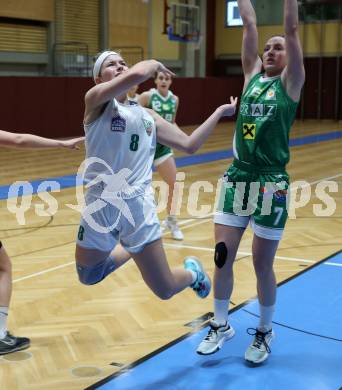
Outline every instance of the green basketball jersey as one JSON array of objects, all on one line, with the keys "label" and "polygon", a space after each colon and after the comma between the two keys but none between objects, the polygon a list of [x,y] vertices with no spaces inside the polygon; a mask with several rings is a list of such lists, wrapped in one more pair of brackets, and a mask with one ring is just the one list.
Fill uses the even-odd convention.
[{"label": "green basketball jersey", "polygon": [[242,161],[248,162],[258,166],[285,166],[289,160],[289,132],[295,118],[296,109],[299,103],[293,101],[288,95],[281,81],[280,76],[268,78],[259,73],[252,78],[241,98],[240,109],[236,124],[234,139],[234,151],[235,157]]},{"label": "green basketball jersey", "polygon": [[168,95],[164,98],[156,89],[152,89],[152,93],[150,99],[148,107],[151,108],[169,122],[172,123],[174,122],[176,109],[176,99],[172,92],[168,90]]}]

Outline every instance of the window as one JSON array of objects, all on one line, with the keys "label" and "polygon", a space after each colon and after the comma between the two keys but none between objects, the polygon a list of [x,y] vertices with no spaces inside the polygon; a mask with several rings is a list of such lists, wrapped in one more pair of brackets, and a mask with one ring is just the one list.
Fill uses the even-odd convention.
[{"label": "window", "polygon": [[[225,23],[225,27],[238,26],[242,26],[243,24],[242,20],[240,16],[238,6],[238,2],[235,0],[226,0],[226,6]],[[253,5],[255,8],[255,0],[250,0]]]},{"label": "window", "polygon": [[226,21],[225,25],[228,27],[233,26],[242,26],[242,20],[239,13],[238,6],[238,2],[233,0],[227,0],[226,3]]}]

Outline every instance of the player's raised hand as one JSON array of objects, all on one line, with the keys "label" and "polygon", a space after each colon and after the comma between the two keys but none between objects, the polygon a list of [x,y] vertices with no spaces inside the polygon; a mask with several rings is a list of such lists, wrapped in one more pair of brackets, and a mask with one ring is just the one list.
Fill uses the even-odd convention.
[{"label": "player's raised hand", "polygon": [[171,77],[175,77],[176,76],[175,73],[174,73],[166,67],[165,66],[165,65],[160,62],[158,62],[158,67],[156,71],[157,72],[162,72],[171,76]]},{"label": "player's raised hand", "polygon": [[219,109],[216,110],[219,110],[221,114],[221,116],[231,116],[235,114],[238,98],[236,97],[232,97],[231,95],[230,100],[230,104],[225,104],[217,108]]}]

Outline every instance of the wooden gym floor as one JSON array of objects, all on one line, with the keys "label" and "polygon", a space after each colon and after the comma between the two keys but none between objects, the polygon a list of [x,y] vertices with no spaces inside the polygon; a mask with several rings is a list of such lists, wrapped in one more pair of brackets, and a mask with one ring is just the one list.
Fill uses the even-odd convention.
[{"label": "wooden gym floor", "polygon": [[[45,202],[33,194],[31,206],[25,213],[26,225],[19,225],[14,214],[8,210],[6,199],[0,201],[0,237],[13,261],[13,295],[9,320],[10,329],[14,334],[30,337],[32,342],[31,349],[0,358],[0,387],[7,390],[56,389],[82,389],[94,383],[141,358],[189,331],[185,324],[212,310],[212,293],[207,300],[198,300],[190,289],[167,301],[161,301],[153,296],[142,280],[134,262],[130,261],[100,284],[91,287],[81,285],[78,281],[74,265],[74,241],[78,227],[79,214],[65,205],[76,204],[74,187],[51,193],[58,203],[58,212],[52,216],[38,216],[34,207]],[[305,139],[306,143],[291,148],[291,161],[288,167],[292,182],[302,179],[309,183],[312,195],[308,204],[296,211],[296,218],[288,221],[285,234],[278,251],[275,267],[278,282],[286,279],[318,261],[341,249],[342,189],[342,151],[341,123],[326,121],[306,121],[296,123],[291,134],[292,139]],[[199,165],[191,165],[180,168],[185,174],[185,186],[180,221],[185,238],[183,242],[172,241],[168,233],[163,235],[170,266],[181,266],[184,257],[193,254],[201,258],[209,274],[213,274],[213,225],[211,217],[195,218],[187,213],[188,188],[194,181],[203,180],[212,183],[215,190],[219,178],[231,160],[217,160]],[[0,158],[2,169],[0,187],[22,180],[27,181],[75,174],[84,156],[84,151],[55,150],[43,151],[27,151],[2,148]],[[249,227],[243,238],[235,268],[235,287],[231,301],[236,305],[255,296],[255,281],[250,253],[252,233]],[[338,183],[338,192],[329,193],[338,207],[331,216],[319,217],[314,215],[314,204],[325,205],[316,195],[317,184],[324,179]],[[233,123],[221,123],[198,154],[230,149],[232,145]],[[199,203],[213,206],[215,192],[201,193]],[[340,132],[331,140],[319,141],[319,136],[329,134],[335,131]]]}]

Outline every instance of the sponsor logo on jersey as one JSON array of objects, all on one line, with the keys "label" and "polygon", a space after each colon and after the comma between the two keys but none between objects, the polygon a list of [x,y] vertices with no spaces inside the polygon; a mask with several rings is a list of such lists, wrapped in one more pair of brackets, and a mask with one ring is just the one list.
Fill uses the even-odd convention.
[{"label": "sponsor logo on jersey", "polygon": [[253,124],[243,123],[243,138],[246,139],[251,139],[249,140],[255,139],[256,131],[256,124]]},{"label": "sponsor logo on jersey", "polygon": [[269,187],[262,186],[260,187],[260,191],[263,195],[264,197],[268,197],[273,196],[274,200],[278,203],[286,203],[287,199],[288,191],[286,188],[279,188],[286,184],[283,182],[279,183],[268,183]]},{"label": "sponsor logo on jersey", "polygon": [[162,108],[164,111],[169,111],[171,108],[169,104],[167,103],[163,103]]},{"label": "sponsor logo on jersey", "polygon": [[118,114],[117,114],[112,118],[111,127],[111,131],[116,132],[125,132],[126,126],[126,120]]},{"label": "sponsor logo on jersey", "polygon": [[152,122],[145,119],[142,119],[144,127],[148,135],[150,136],[152,132],[153,128],[153,124]]},{"label": "sponsor logo on jersey", "polygon": [[258,120],[265,120],[269,119],[270,120],[274,120],[277,110],[277,105],[275,104],[258,104],[242,103],[240,107],[240,114],[247,116],[257,117],[255,118]]},{"label": "sponsor logo on jersey", "polygon": [[257,97],[262,93],[262,89],[258,87],[253,87],[253,88],[250,94],[251,97]]},{"label": "sponsor logo on jersey", "polygon": [[158,100],[152,100],[152,109],[157,112],[160,112],[162,108],[162,103]]},{"label": "sponsor logo on jersey", "polygon": [[270,88],[267,92],[266,94],[266,98],[264,99],[269,100],[275,100],[276,98],[276,92],[274,88]]},{"label": "sponsor logo on jersey", "polygon": [[286,189],[282,189],[284,190],[279,190],[275,192],[274,193],[274,197],[277,202],[281,203],[285,203],[287,198],[287,195],[288,193]]}]

